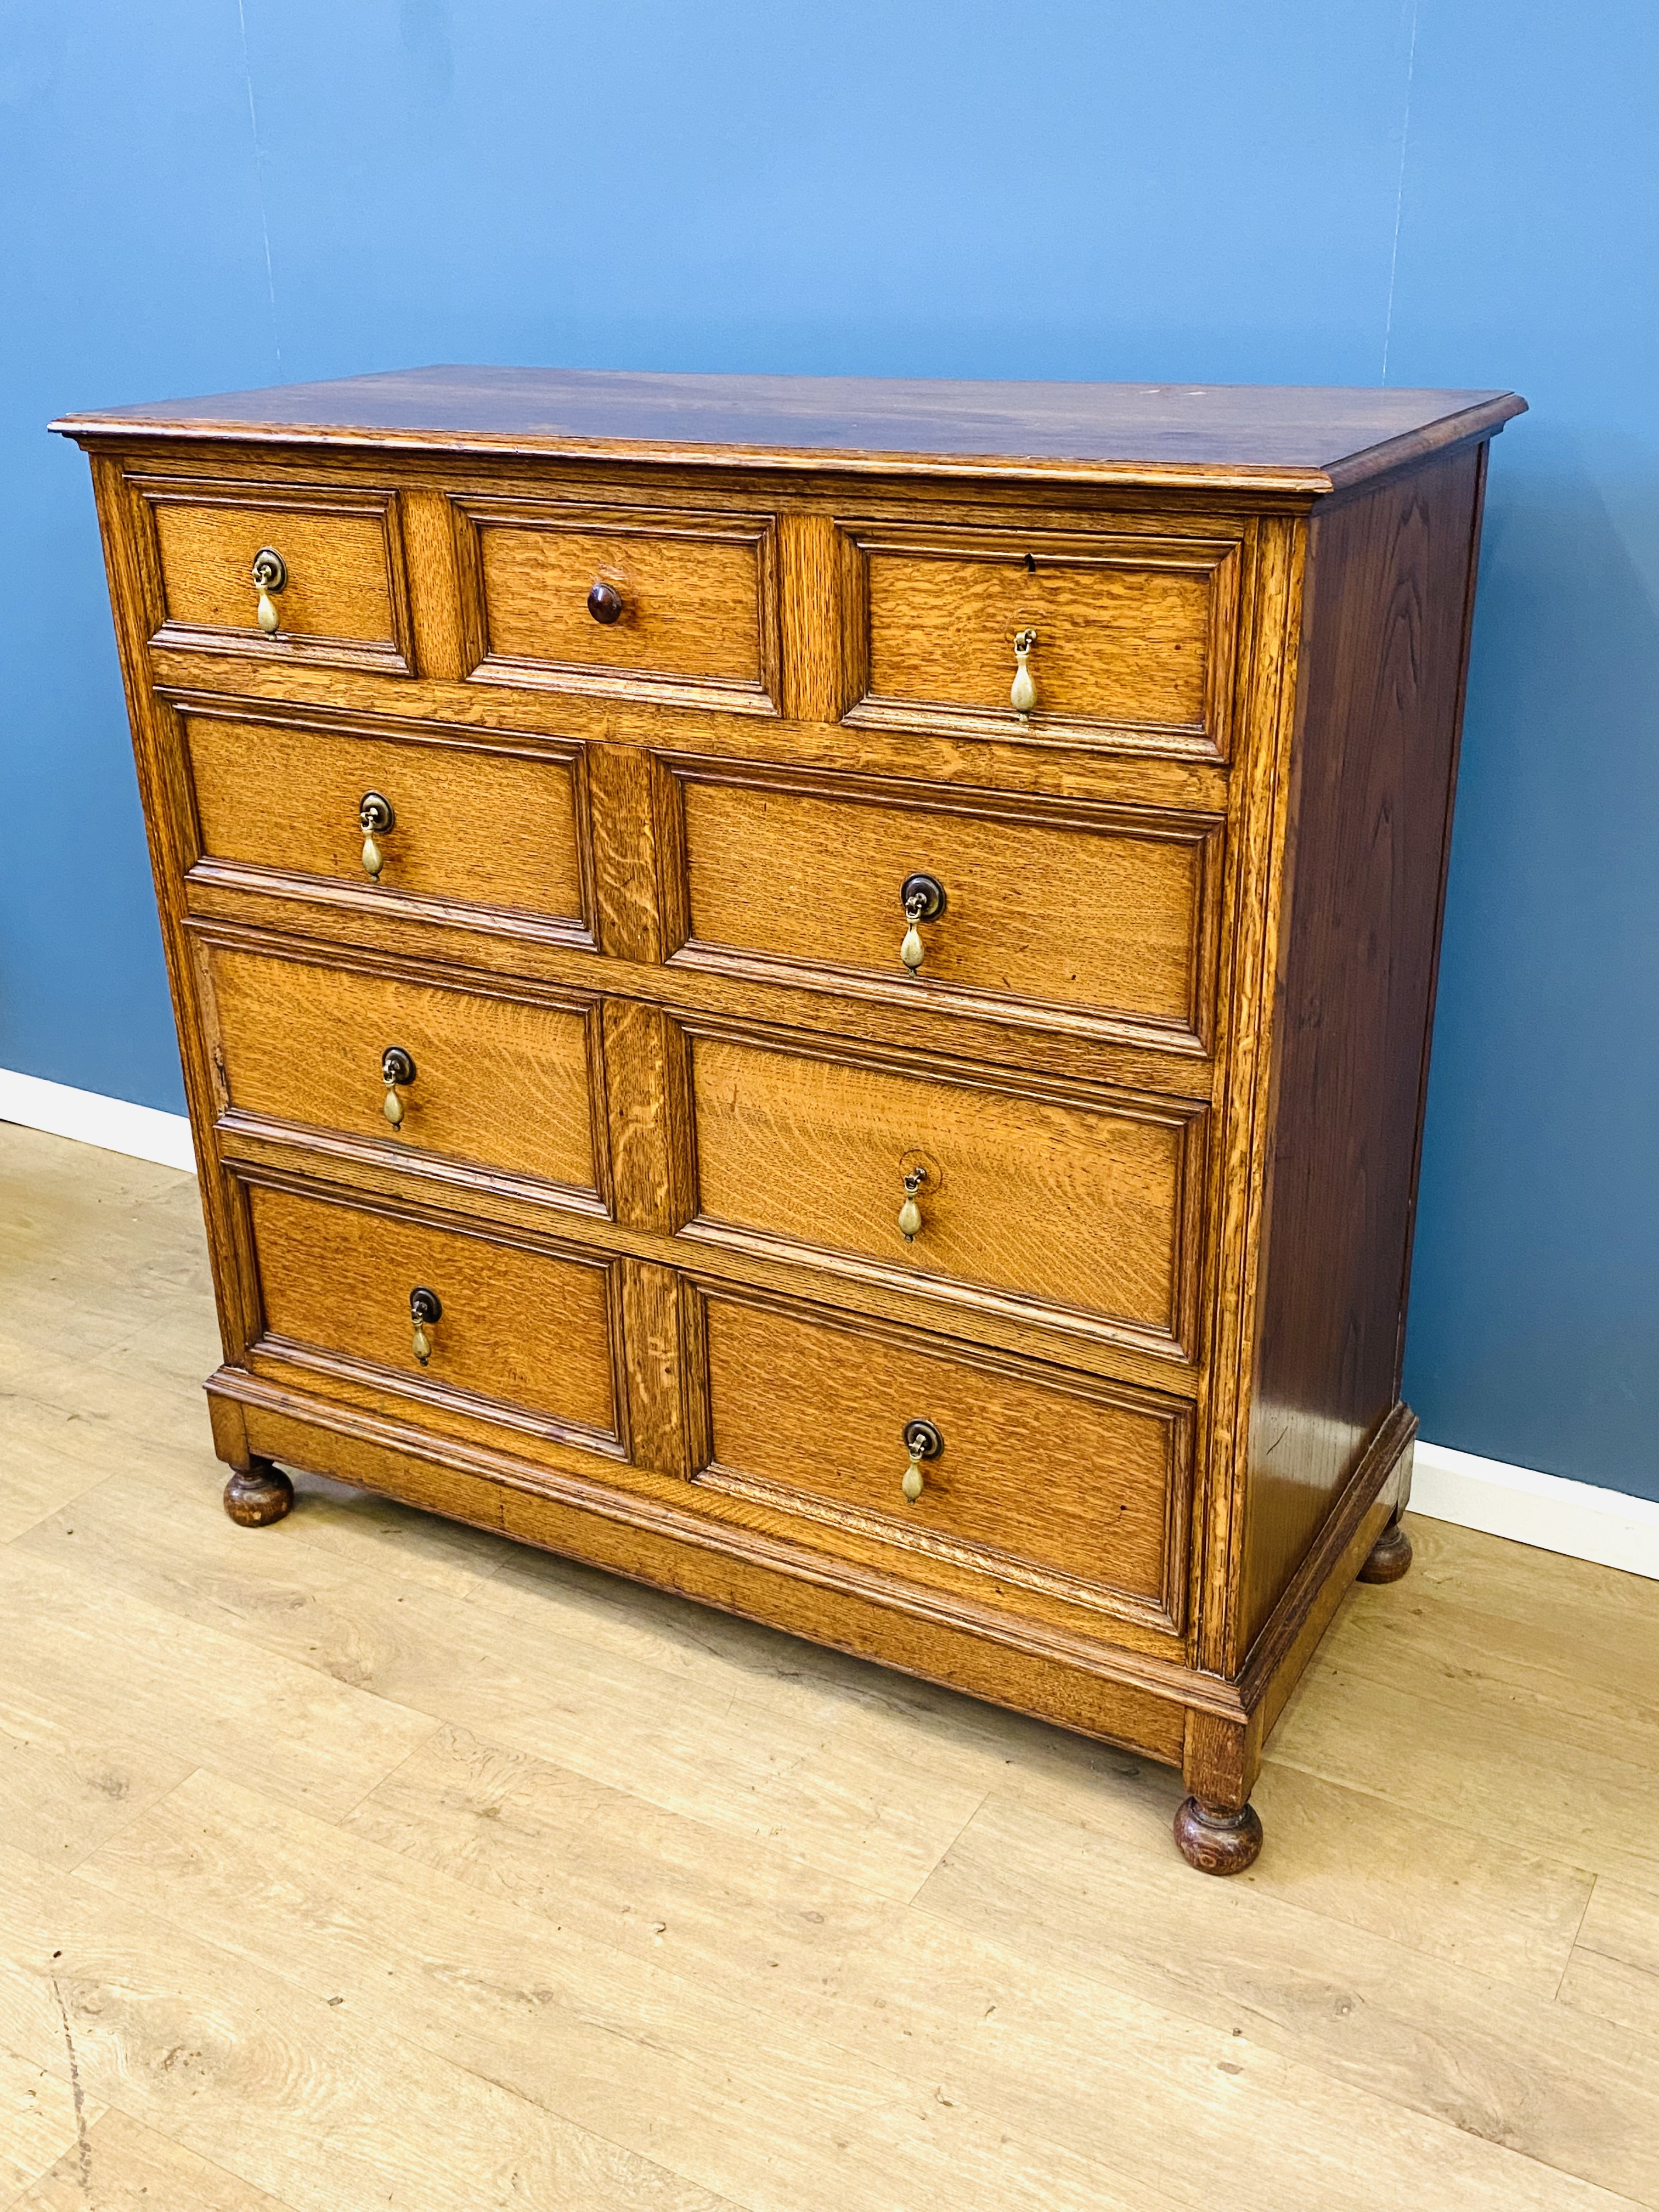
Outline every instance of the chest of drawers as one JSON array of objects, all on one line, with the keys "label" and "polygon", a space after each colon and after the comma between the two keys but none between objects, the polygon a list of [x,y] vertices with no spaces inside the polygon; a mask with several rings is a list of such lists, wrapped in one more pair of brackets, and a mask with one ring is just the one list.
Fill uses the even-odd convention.
[{"label": "chest of drawers", "polygon": [[233,1517],[268,1522],[292,1502],[283,1462],[374,1488],[1042,1716],[1183,1767],[1181,1848],[1211,1873],[1249,1865],[1261,1838],[1249,1798],[1267,1733],[1350,1581],[1402,1572],[1413,1419],[1400,1400],[1401,1343],[1439,923],[1488,441],[1522,404],[1510,394],[989,386],[434,370],[65,419],[91,459],[201,1172],[225,1357],[206,1387]]}]

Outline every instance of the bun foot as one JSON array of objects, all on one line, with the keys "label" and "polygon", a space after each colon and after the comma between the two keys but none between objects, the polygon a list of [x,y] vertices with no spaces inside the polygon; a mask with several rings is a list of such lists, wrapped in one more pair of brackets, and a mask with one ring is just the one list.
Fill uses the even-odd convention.
[{"label": "bun foot", "polygon": [[292,1507],[295,1494],[288,1475],[268,1460],[254,1456],[247,1470],[233,1470],[225,1486],[223,1499],[226,1513],[239,1525],[252,1527],[270,1524],[285,1516]]},{"label": "bun foot", "polygon": [[1400,1522],[1394,1522],[1382,1533],[1358,1571],[1358,1580],[1366,1583],[1383,1584],[1394,1583],[1404,1576],[1412,1564],[1413,1547]]},{"label": "bun foot", "polygon": [[1228,1875],[1243,1872],[1254,1863],[1262,1845],[1263,1832],[1259,1816],[1249,1804],[1232,1814],[1204,1806],[1191,1795],[1183,1800],[1174,1819],[1174,1834],[1179,1848],[1188,1863],[1199,1871],[1215,1875]]}]

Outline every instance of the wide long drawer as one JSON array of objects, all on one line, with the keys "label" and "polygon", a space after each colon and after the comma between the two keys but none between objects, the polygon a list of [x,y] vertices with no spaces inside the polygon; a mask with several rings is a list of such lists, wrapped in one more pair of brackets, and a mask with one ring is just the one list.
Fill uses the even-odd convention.
[{"label": "wide long drawer", "polygon": [[1206,1110],[1198,1102],[1143,1098],[992,1071],[937,1066],[924,1071],[853,1044],[806,1045],[688,1020],[696,1183],[687,1237],[798,1260],[915,1291],[918,1295],[994,1308],[1177,1358],[1189,1358],[1195,1332],[1198,1207]]},{"label": "wide long drawer", "polygon": [[1015,794],[795,770],[733,761],[662,757],[675,796],[667,886],[672,959],[718,972],[778,973],[832,989],[858,985],[905,1003],[1012,1016],[1200,1054],[1212,1037],[1223,823],[1218,815],[1022,799]]},{"label": "wide long drawer", "polygon": [[805,1540],[831,1549],[850,1539],[891,1547],[893,1570],[914,1579],[981,1577],[997,1601],[1022,1587],[1178,1629],[1182,1611],[1190,1474],[1190,1409],[1174,1401],[976,1355],[964,1358],[932,1339],[761,1300],[757,1295],[704,1283],[698,1301],[699,1354],[707,1381],[707,1424],[699,1484],[809,1523]]}]

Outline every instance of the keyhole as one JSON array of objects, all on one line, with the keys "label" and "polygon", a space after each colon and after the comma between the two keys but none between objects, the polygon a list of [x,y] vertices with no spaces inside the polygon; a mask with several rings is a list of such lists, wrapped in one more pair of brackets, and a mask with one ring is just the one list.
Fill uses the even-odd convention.
[{"label": "keyhole", "polygon": [[1034,556],[1028,551],[1024,558],[1024,565],[1027,573],[1032,574],[1036,574],[1036,566]]}]

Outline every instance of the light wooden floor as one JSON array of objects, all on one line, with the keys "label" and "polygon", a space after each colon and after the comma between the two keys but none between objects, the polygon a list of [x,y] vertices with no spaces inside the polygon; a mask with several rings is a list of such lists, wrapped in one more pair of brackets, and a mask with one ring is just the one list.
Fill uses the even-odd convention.
[{"label": "light wooden floor", "polygon": [[313,1481],[284,1524],[245,1532],[224,1518],[198,1384],[216,1352],[194,1182],[179,1174],[7,1127],[0,1148],[0,2203],[40,2212],[1183,2212],[1659,2207],[1659,1585],[1419,1521],[1412,1578],[1352,1595],[1276,1738],[1257,1796],[1267,1844],[1252,1875],[1222,1883],[1188,1872],[1168,1836],[1178,1784],[1169,1771],[532,1553]]}]

